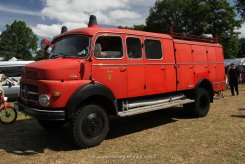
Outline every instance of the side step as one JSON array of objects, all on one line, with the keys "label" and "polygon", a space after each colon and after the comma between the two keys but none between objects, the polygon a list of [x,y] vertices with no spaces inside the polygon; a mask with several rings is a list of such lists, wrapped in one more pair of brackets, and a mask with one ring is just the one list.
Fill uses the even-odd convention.
[{"label": "side step", "polygon": [[188,104],[188,103],[192,103],[195,101],[190,99],[189,99],[186,99],[182,100],[178,100],[170,102],[157,104],[156,105],[152,105],[141,107],[139,107],[127,110],[127,111],[118,112],[118,116],[123,117],[130,116],[143,113],[159,110],[172,107],[179,105]]}]

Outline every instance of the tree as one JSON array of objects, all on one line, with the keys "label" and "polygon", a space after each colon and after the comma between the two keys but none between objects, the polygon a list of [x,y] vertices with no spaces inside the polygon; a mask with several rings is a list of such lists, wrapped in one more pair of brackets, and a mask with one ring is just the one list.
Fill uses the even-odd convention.
[{"label": "tree", "polygon": [[40,49],[36,51],[36,56],[34,58],[35,61],[41,60],[45,59],[45,54],[44,50]]},{"label": "tree", "polygon": [[235,0],[235,5],[236,9],[240,15],[243,21],[245,21],[245,0]]},{"label": "tree", "polygon": [[141,31],[145,31],[146,30],[146,26],[142,24],[143,25],[133,25],[133,27],[125,26],[118,26],[118,28],[125,29],[136,30]]},{"label": "tree", "polygon": [[201,32],[203,32],[203,27],[207,26],[206,25],[206,23],[203,18],[201,20],[199,16],[207,16],[203,13],[206,13],[207,9],[207,8],[203,2],[202,4],[200,0],[181,0],[183,1],[175,0],[157,0],[154,7],[150,9],[150,12],[148,17],[146,20],[146,30],[148,31],[152,31],[156,32],[165,33],[169,32],[170,27],[173,26],[175,32],[190,34],[197,34]]},{"label": "tree", "polygon": [[27,27],[25,22],[21,21],[15,21],[10,25],[6,25],[6,30],[2,32],[1,36],[0,45],[0,53],[5,60],[7,60],[13,57],[15,57],[19,59],[27,60],[31,60],[32,56],[30,50],[35,51],[37,47],[37,38],[29,27]]},{"label": "tree", "polygon": [[181,0],[183,1],[175,0],[157,0],[154,7],[151,8],[149,15],[146,21],[146,30],[155,32],[166,33],[168,32],[171,26],[174,28],[174,32],[198,35],[211,34],[215,37],[218,37],[220,42],[224,47],[225,57],[228,58],[236,57],[238,50],[238,33],[233,31],[241,26],[241,21],[235,19],[236,14],[233,9],[230,5],[226,0]]}]

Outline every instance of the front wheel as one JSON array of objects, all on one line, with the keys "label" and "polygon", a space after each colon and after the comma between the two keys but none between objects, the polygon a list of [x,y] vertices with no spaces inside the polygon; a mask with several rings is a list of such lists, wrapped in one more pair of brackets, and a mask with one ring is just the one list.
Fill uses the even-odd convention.
[{"label": "front wheel", "polygon": [[17,112],[12,106],[8,106],[6,108],[8,109],[4,110],[6,109],[2,109],[0,112],[0,122],[4,124],[10,124],[14,122],[17,118]]},{"label": "front wheel", "polygon": [[93,104],[89,104],[82,107],[75,112],[71,120],[70,125],[70,130],[72,139],[75,145],[79,147],[80,148],[86,148],[95,146],[100,144],[105,138],[109,130],[109,123],[107,113],[99,105]]}]

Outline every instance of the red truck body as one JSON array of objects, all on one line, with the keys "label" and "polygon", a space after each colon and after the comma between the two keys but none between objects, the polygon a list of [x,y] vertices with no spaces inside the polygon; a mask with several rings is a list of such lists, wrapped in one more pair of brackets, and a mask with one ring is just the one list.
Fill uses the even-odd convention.
[{"label": "red truck body", "polygon": [[[27,114],[36,117],[39,121],[41,125],[47,128],[56,121],[70,121],[74,123],[74,113],[87,104],[95,104],[100,107],[108,114],[122,116],[131,115],[156,110],[181,104],[194,111],[196,117],[201,117],[207,114],[209,107],[209,102],[212,102],[214,93],[224,91],[225,83],[223,51],[221,44],[194,41],[178,40],[169,35],[123,29],[101,28],[95,25],[90,27],[77,29],[63,33],[55,37],[51,44],[53,49],[53,54],[58,48],[61,52],[62,47],[66,50],[73,44],[86,44],[86,54],[83,50],[75,55],[60,55],[54,58],[44,60],[29,64],[24,67],[21,80],[21,88],[19,101],[16,103],[16,107]],[[98,50],[101,55],[101,46],[108,43],[114,45],[109,48],[108,53],[116,54],[116,57],[99,57],[95,55]],[[86,147],[97,145],[101,140],[92,144],[88,141],[74,139],[77,146]],[[198,112],[197,106],[204,107],[206,111],[203,113]],[[135,58],[129,55],[131,48],[134,52]],[[96,46],[100,47],[99,51]],[[85,55],[80,57],[81,54]]]}]

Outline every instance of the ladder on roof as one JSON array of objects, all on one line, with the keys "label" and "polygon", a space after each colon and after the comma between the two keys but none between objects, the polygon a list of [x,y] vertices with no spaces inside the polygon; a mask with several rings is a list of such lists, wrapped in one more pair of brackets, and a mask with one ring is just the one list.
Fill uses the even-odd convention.
[{"label": "ladder on roof", "polygon": [[204,36],[199,36],[186,34],[173,32],[173,28],[171,27],[170,26],[169,35],[170,35],[175,39],[187,40],[192,41],[202,42],[211,43],[218,43],[218,38],[212,38]]}]

